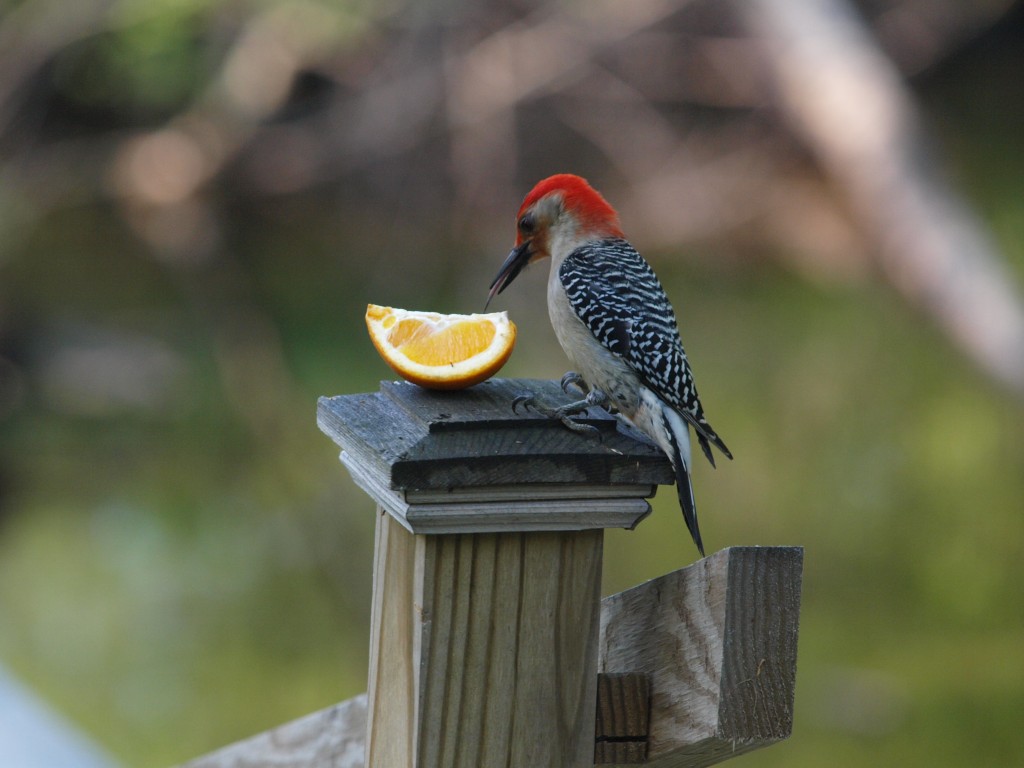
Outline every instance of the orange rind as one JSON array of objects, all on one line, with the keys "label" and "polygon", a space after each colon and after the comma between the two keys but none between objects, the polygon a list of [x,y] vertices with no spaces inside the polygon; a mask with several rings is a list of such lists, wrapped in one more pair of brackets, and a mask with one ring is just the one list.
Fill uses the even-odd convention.
[{"label": "orange rind", "polygon": [[505,312],[466,315],[407,310],[369,304],[365,316],[370,338],[383,359],[401,377],[422,387],[434,389],[462,389],[484,381],[497,373],[511,355],[516,340],[516,327]]}]

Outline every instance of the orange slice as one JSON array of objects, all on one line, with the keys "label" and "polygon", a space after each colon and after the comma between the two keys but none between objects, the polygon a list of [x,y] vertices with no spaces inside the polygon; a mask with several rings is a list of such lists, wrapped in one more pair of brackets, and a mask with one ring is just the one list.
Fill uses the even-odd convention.
[{"label": "orange slice", "polygon": [[506,312],[463,315],[406,310],[369,304],[365,317],[371,339],[377,350],[392,369],[405,379],[421,386],[434,389],[462,389],[481,382],[494,375],[504,364],[511,354],[516,339],[516,326],[509,320]]}]

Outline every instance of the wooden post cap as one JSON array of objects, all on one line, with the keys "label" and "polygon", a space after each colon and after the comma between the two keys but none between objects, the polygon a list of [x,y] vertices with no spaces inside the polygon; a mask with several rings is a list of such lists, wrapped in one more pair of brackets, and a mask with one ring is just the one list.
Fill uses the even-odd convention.
[{"label": "wooden post cap", "polygon": [[633,527],[651,511],[647,501],[658,485],[674,483],[672,468],[662,451],[638,432],[599,409],[591,409],[581,421],[595,427],[596,433],[576,433],[557,421],[521,408],[514,412],[511,403],[518,394],[533,393],[540,402],[553,407],[572,401],[554,381],[493,379],[468,389],[451,392],[427,390],[405,382],[382,382],[379,392],[319,398],[318,426],[342,448],[341,458],[357,484],[413,533],[456,533]]}]

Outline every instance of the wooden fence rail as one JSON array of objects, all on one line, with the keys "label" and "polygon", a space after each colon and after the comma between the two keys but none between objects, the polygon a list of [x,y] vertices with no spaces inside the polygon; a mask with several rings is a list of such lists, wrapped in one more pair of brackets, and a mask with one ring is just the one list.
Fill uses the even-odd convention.
[{"label": "wooden fence rail", "polygon": [[343,448],[342,462],[378,505],[368,693],[192,761],[187,768],[439,767],[454,768],[489,766],[569,768],[598,765],[705,766],[788,737],[792,723],[803,550],[795,547],[734,547],[602,601],[599,595],[604,527],[633,527],[645,516],[657,485],[673,481],[670,466],[658,449],[607,415],[593,415],[601,439],[574,433],[541,417],[511,413],[512,396],[530,389],[555,405],[565,397],[553,382],[493,380],[461,393],[437,393],[398,383],[383,383],[379,393],[320,399],[319,426]]}]

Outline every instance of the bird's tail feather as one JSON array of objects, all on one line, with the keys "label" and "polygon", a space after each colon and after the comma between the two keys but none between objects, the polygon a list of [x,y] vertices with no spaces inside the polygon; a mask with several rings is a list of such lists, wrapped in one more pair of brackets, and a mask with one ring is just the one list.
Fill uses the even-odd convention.
[{"label": "bird's tail feather", "polygon": [[697,436],[699,444],[704,454],[714,469],[716,466],[715,461],[708,438],[699,432],[698,431]]},{"label": "bird's tail feather", "polygon": [[689,472],[689,428],[680,416],[667,405],[662,405],[661,414],[662,425],[669,445],[668,454],[676,475],[677,492],[684,520],[694,542],[703,558],[705,554],[699,527],[692,485]]},{"label": "bird's tail feather", "polygon": [[728,458],[732,460],[733,456],[724,442],[701,415],[700,420],[688,418],[694,427],[701,449],[712,466],[716,466],[715,460],[711,448],[712,443]]}]

